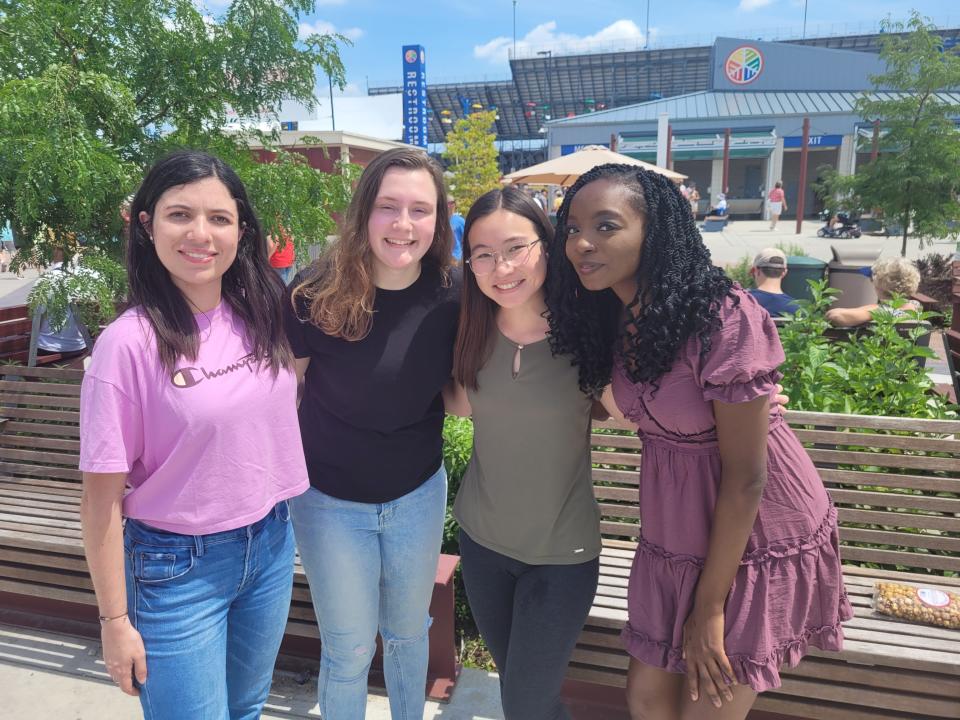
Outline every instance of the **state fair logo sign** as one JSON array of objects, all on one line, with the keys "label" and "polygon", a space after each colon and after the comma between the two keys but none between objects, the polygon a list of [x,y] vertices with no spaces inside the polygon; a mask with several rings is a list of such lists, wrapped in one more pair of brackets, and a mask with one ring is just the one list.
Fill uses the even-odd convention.
[{"label": "state fair logo sign", "polygon": [[406,51],[405,56],[405,60],[408,64],[412,64],[418,62],[418,53],[415,49],[411,49]]},{"label": "state fair logo sign", "polygon": [[763,56],[757,48],[750,46],[741,46],[730,53],[725,62],[725,70],[727,78],[733,83],[739,85],[746,85],[757,79],[763,70],[764,63]]}]

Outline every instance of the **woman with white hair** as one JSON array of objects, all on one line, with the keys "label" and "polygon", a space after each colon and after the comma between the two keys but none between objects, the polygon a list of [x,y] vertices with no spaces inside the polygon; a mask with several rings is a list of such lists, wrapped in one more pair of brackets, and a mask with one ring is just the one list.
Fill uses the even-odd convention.
[{"label": "woman with white hair", "polygon": [[900,315],[907,311],[920,309],[919,304],[909,299],[898,307],[891,306],[891,301],[894,296],[901,296],[907,298],[917,292],[920,281],[920,275],[913,263],[901,257],[878,260],[871,268],[873,281],[879,302],[852,308],[833,308],[826,312],[826,319],[833,325],[839,327],[851,327],[870,322],[875,311],[880,310]]}]

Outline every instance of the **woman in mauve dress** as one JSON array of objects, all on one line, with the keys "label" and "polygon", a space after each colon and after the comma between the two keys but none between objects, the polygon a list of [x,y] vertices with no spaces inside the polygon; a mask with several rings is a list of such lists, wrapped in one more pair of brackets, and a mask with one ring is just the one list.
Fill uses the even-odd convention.
[{"label": "woman in mauve dress", "polygon": [[637,425],[644,443],[640,482],[640,537],[628,589],[629,619],[621,637],[631,657],[627,693],[633,718],[743,720],[759,692],[780,686],[780,665],[796,665],[810,646],[839,651],[842,644],[841,622],[853,616],[842,582],[836,512],[809,457],[772,402],[784,355],[772,320],[753,298],[713,266],[681,191],[663,176],[626,165],[605,165],[588,172],[569,190],[558,216],[547,297],[554,350],[572,355],[578,367],[581,389],[590,393],[604,392],[607,408]]}]

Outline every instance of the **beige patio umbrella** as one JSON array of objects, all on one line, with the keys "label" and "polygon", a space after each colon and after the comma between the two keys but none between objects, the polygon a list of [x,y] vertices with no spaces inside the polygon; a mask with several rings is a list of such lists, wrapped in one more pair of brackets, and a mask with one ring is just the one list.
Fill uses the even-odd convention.
[{"label": "beige patio umbrella", "polygon": [[610,163],[614,163],[634,165],[663,175],[678,183],[684,180],[687,176],[610,150],[599,145],[590,145],[570,154],[563,156],[523,169],[507,174],[503,179],[511,183],[571,185],[583,174],[597,166]]}]

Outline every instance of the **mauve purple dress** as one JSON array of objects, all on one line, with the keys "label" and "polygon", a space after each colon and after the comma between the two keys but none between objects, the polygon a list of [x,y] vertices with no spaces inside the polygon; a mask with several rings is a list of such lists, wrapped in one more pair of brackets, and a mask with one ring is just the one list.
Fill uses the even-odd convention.
[{"label": "mauve purple dress", "polygon": [[[638,424],[643,446],[640,486],[641,536],[631,572],[628,593],[629,620],[621,636],[629,653],[643,663],[680,673],[687,669],[681,657],[683,626],[693,606],[696,586],[708,548],[709,534],[721,477],[721,465],[711,401],[735,403],[773,395],[784,356],[773,321],[752,297],[737,286],[738,305],[728,298],[721,307],[722,328],[712,335],[711,349],[701,358],[699,340],[690,340],[669,372],[659,379],[659,389],[652,395],[650,385],[631,383],[618,357],[613,372],[613,396],[625,416]],[[843,637],[840,623],[854,615],[842,582],[836,511],[811,460],[782,417],[778,406],[771,406],[768,440],[767,481],[754,525],[725,606],[725,649],[739,682],[759,692],[780,686],[779,667],[784,663],[795,666],[811,645],[827,650],[840,650]]]}]

